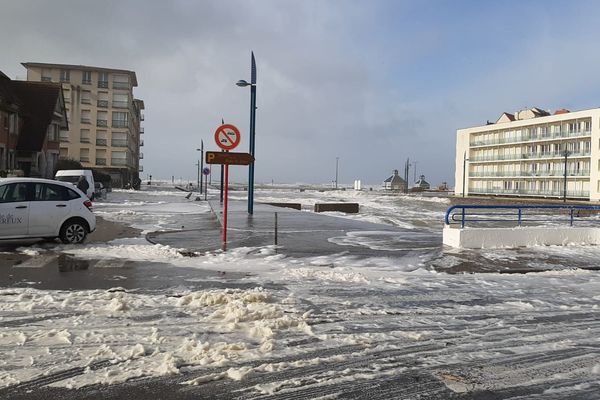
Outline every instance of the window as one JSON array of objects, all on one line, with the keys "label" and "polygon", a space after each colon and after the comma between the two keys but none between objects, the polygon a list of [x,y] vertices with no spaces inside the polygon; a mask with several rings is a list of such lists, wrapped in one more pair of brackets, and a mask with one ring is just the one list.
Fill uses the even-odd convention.
[{"label": "window", "polygon": [[115,127],[127,127],[128,125],[128,113],[126,112],[113,112],[112,115],[112,126]]},{"label": "window", "polygon": [[87,90],[83,90],[81,93],[81,103],[84,104],[91,104],[91,92]]},{"label": "window", "polygon": [[129,76],[127,75],[119,75],[115,74],[114,76],[113,74],[113,88],[116,89],[129,89]]},{"label": "window", "polygon": [[41,76],[41,81],[45,82],[49,82],[52,81],[51,75],[51,71],[46,69],[42,69]]},{"label": "window", "polygon": [[108,73],[106,72],[100,72],[99,74],[98,83],[98,87],[101,88],[108,88]]},{"label": "window", "polygon": [[112,106],[116,108],[127,108],[129,105],[129,97],[127,93],[122,94],[118,93],[114,93],[113,96],[113,102]]},{"label": "window", "polygon": [[82,82],[82,84],[91,84],[91,71],[83,71]]},{"label": "window", "polygon": [[17,123],[18,119],[17,118],[17,114],[12,113],[10,114],[9,115],[9,133],[12,134],[16,134],[17,132]]},{"label": "window", "polygon": [[64,70],[60,70],[60,81],[63,82],[69,82],[70,80],[70,70],[68,70],[62,69]]},{"label": "window", "polygon": [[15,183],[1,186],[0,187],[0,203],[18,202],[27,201],[27,191],[28,187],[27,183]]},{"label": "window", "polygon": [[81,129],[80,132],[80,143],[89,143],[90,141],[90,130],[88,129]]},{"label": "window", "polygon": [[47,137],[48,141],[52,141],[55,142],[59,140],[59,129],[57,125],[55,124],[50,124],[48,127],[47,133]]}]

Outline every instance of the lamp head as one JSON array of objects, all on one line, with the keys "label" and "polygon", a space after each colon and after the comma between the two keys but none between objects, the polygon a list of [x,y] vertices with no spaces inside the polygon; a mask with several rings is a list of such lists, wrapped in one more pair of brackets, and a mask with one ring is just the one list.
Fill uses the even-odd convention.
[{"label": "lamp head", "polygon": [[240,87],[245,87],[251,85],[251,83],[246,82],[248,81],[242,80],[240,80],[235,84]]}]

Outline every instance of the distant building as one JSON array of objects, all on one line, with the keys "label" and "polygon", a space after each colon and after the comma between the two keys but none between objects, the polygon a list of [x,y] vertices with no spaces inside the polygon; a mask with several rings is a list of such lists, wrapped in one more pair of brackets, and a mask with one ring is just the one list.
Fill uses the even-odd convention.
[{"label": "distant building", "polygon": [[388,178],[384,181],[384,189],[396,191],[405,191],[407,187],[406,182],[405,180],[401,178],[398,174],[398,170],[394,170],[393,175]]},{"label": "distant building", "polygon": [[144,144],[141,136],[144,132],[141,122],[143,118],[144,101],[134,98],[132,89],[138,85],[135,72],[127,70],[78,65],[37,63],[27,62],[22,64],[27,70],[27,81],[58,82],[62,85],[69,121],[69,128],[60,131],[60,157],[74,159],[80,162],[84,167],[97,169],[111,175],[113,186],[135,186],[140,182],[139,174],[144,168],[139,164],[144,154],[139,150]]},{"label": "distant building", "polygon": [[[503,113],[495,124],[490,124],[457,130],[455,169],[455,195],[501,195],[535,197],[563,197],[566,180],[566,196],[570,198],[600,201],[600,153],[597,149],[600,142],[600,108],[571,112],[565,109],[559,109],[553,114],[536,107],[513,114]],[[565,166],[567,176],[565,181]]]},{"label": "distant building", "polygon": [[430,188],[430,184],[425,180],[425,176],[424,175],[420,175],[419,180],[416,181],[414,187],[415,188],[417,188],[421,190],[429,190]]},{"label": "distant building", "polygon": [[11,80],[5,75],[0,72],[0,170],[5,174],[18,174],[20,170],[24,176],[44,177],[51,178],[59,157],[59,133],[61,129],[68,129],[66,110],[60,84],[45,82],[31,82]]}]

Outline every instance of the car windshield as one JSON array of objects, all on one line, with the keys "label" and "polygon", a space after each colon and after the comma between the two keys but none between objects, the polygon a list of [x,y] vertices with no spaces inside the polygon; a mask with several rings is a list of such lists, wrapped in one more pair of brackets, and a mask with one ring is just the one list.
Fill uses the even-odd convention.
[{"label": "car windshield", "polygon": [[80,177],[81,176],[58,176],[57,175],[56,180],[64,182],[75,183],[77,183]]}]

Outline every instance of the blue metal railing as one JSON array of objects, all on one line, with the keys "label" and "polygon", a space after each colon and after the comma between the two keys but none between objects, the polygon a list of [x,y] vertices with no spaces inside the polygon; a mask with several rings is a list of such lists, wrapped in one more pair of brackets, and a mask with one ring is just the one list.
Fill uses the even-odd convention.
[{"label": "blue metal railing", "polygon": [[[569,225],[573,226],[575,218],[580,218],[584,216],[588,216],[595,211],[600,213],[600,206],[586,205],[456,205],[449,207],[445,215],[445,225],[459,224],[463,229],[467,222],[474,223],[490,222],[507,223],[515,223],[521,227],[523,223],[540,222],[560,222],[569,221]],[[568,216],[568,218],[560,218],[564,215]],[[587,211],[582,214],[581,211]]]}]

